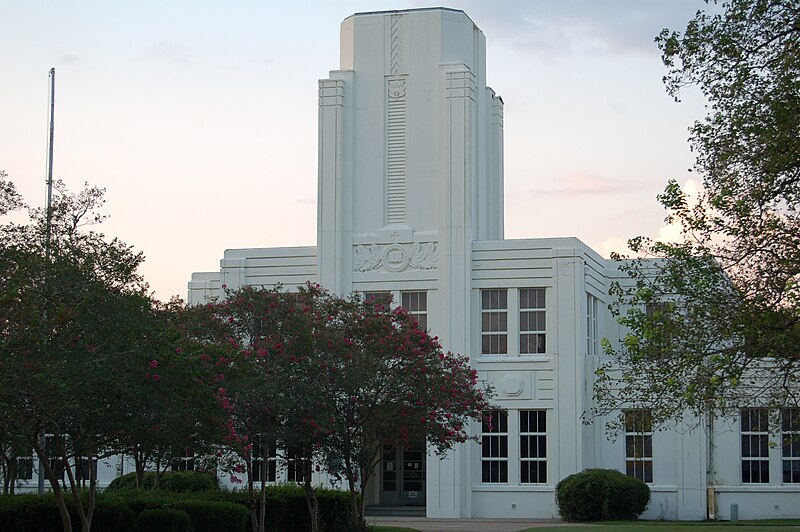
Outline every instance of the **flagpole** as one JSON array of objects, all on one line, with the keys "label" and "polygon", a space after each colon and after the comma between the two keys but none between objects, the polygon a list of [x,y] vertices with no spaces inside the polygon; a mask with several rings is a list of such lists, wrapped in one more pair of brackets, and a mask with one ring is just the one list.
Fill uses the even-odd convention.
[{"label": "flagpole", "polygon": [[[49,70],[50,84],[50,103],[48,157],[47,173],[46,222],[45,257],[45,276],[44,283],[45,295],[44,320],[45,327],[47,327],[49,296],[48,288],[47,284],[49,280],[47,274],[50,267],[50,255],[52,224],[52,202],[54,126],[55,87],[55,68],[53,67]],[[39,458],[38,491],[39,495],[43,495],[45,486],[44,466],[43,461]],[[39,437],[39,443],[42,449],[46,444],[46,435],[43,431]],[[44,340],[46,349],[49,343],[49,332],[45,328],[45,336]]]}]

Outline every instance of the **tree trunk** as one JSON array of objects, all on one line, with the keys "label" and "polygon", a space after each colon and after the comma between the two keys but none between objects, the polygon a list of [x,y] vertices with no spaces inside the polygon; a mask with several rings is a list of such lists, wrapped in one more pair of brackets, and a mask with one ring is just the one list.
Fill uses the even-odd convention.
[{"label": "tree trunk", "polygon": [[258,514],[254,489],[252,460],[252,456],[246,459],[246,466],[248,478],[248,506],[250,510],[251,526],[253,531],[258,531]]},{"label": "tree trunk", "polygon": [[259,519],[257,532],[265,532],[266,495],[266,478],[268,467],[269,448],[265,448],[265,452],[262,456],[260,467],[260,484],[259,515]]},{"label": "tree trunk", "polygon": [[61,486],[54,472],[50,466],[49,459],[43,448],[39,444],[39,436],[37,432],[33,437],[33,445],[38,457],[44,468],[51,485],[62,522],[63,532],[72,532],[72,526],[70,516],[66,507]]},{"label": "tree trunk", "polygon": [[297,466],[302,468],[303,482],[302,486],[306,497],[306,501],[309,514],[310,532],[319,532],[320,528],[318,502],[315,489],[312,483],[312,464],[311,460],[299,460]]},{"label": "tree trunk", "polygon": [[144,453],[136,449],[133,454],[135,466],[135,486],[138,490],[143,488],[145,465]]}]

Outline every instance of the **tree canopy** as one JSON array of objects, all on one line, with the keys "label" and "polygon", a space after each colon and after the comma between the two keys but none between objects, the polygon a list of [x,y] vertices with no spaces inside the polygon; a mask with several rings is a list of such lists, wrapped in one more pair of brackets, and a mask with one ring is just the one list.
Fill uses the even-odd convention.
[{"label": "tree canopy", "polygon": [[598,370],[595,413],[607,413],[619,407],[635,405],[651,408],[657,422],[681,418],[687,410],[703,413],[731,414],[744,406],[782,407],[798,405],[800,352],[800,97],[800,4],[795,0],[729,0],[697,14],[682,33],[665,29],[656,39],[668,71],[664,78],[667,92],[679,101],[682,88],[696,85],[708,101],[707,115],[690,128],[690,145],[696,156],[694,170],[702,179],[704,188],[698,197],[689,197],[673,179],[658,199],[668,212],[667,221],[682,226],[682,242],[657,242],[639,236],[628,243],[637,258],[616,257],[627,277],[612,287],[612,310],[630,331],[620,346],[605,344],[610,361]]}]

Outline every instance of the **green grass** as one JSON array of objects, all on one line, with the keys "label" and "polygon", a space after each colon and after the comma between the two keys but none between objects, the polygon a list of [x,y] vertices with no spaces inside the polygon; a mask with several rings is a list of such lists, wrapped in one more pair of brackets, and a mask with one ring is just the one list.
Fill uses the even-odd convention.
[{"label": "green grass", "polygon": [[[595,528],[609,528],[626,532],[635,532],[655,530],[659,532],[699,532],[698,529],[713,527],[730,527],[735,528],[735,532],[756,532],[766,530],[779,530],[783,527],[800,528],[800,519],[770,519],[766,520],[740,521],[734,523],[726,521],[700,521],[696,522],[656,521],[613,521],[589,523],[584,523]],[[552,527],[530,528],[519,532],[566,532],[566,528],[562,527]]]}]

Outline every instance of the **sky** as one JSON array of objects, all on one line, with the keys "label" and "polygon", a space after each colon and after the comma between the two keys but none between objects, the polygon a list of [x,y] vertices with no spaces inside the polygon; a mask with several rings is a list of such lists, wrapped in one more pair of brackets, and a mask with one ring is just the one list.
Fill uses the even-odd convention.
[{"label": "sky", "polygon": [[[142,272],[159,299],[185,295],[192,272],[218,270],[224,249],[316,244],[317,126],[317,81],[339,67],[339,27],[342,20],[356,12],[431,6],[420,1],[340,0],[295,2],[184,0],[0,0],[0,165],[29,203],[40,207],[45,202],[50,67],[56,67],[54,174],[75,191],[85,182],[105,188],[107,221],[97,229],[132,245],[147,256]],[[704,102],[696,90],[684,93],[679,104],[666,94],[661,79],[665,72],[654,38],[663,28],[682,30],[698,9],[708,7],[700,0],[462,0],[443,5],[465,11],[487,37],[487,83],[504,99],[505,185],[505,238],[576,236],[602,254],[623,250],[626,239],[638,235],[654,237],[670,232],[656,198],[670,178],[695,190],[687,128],[704,114]]]}]

